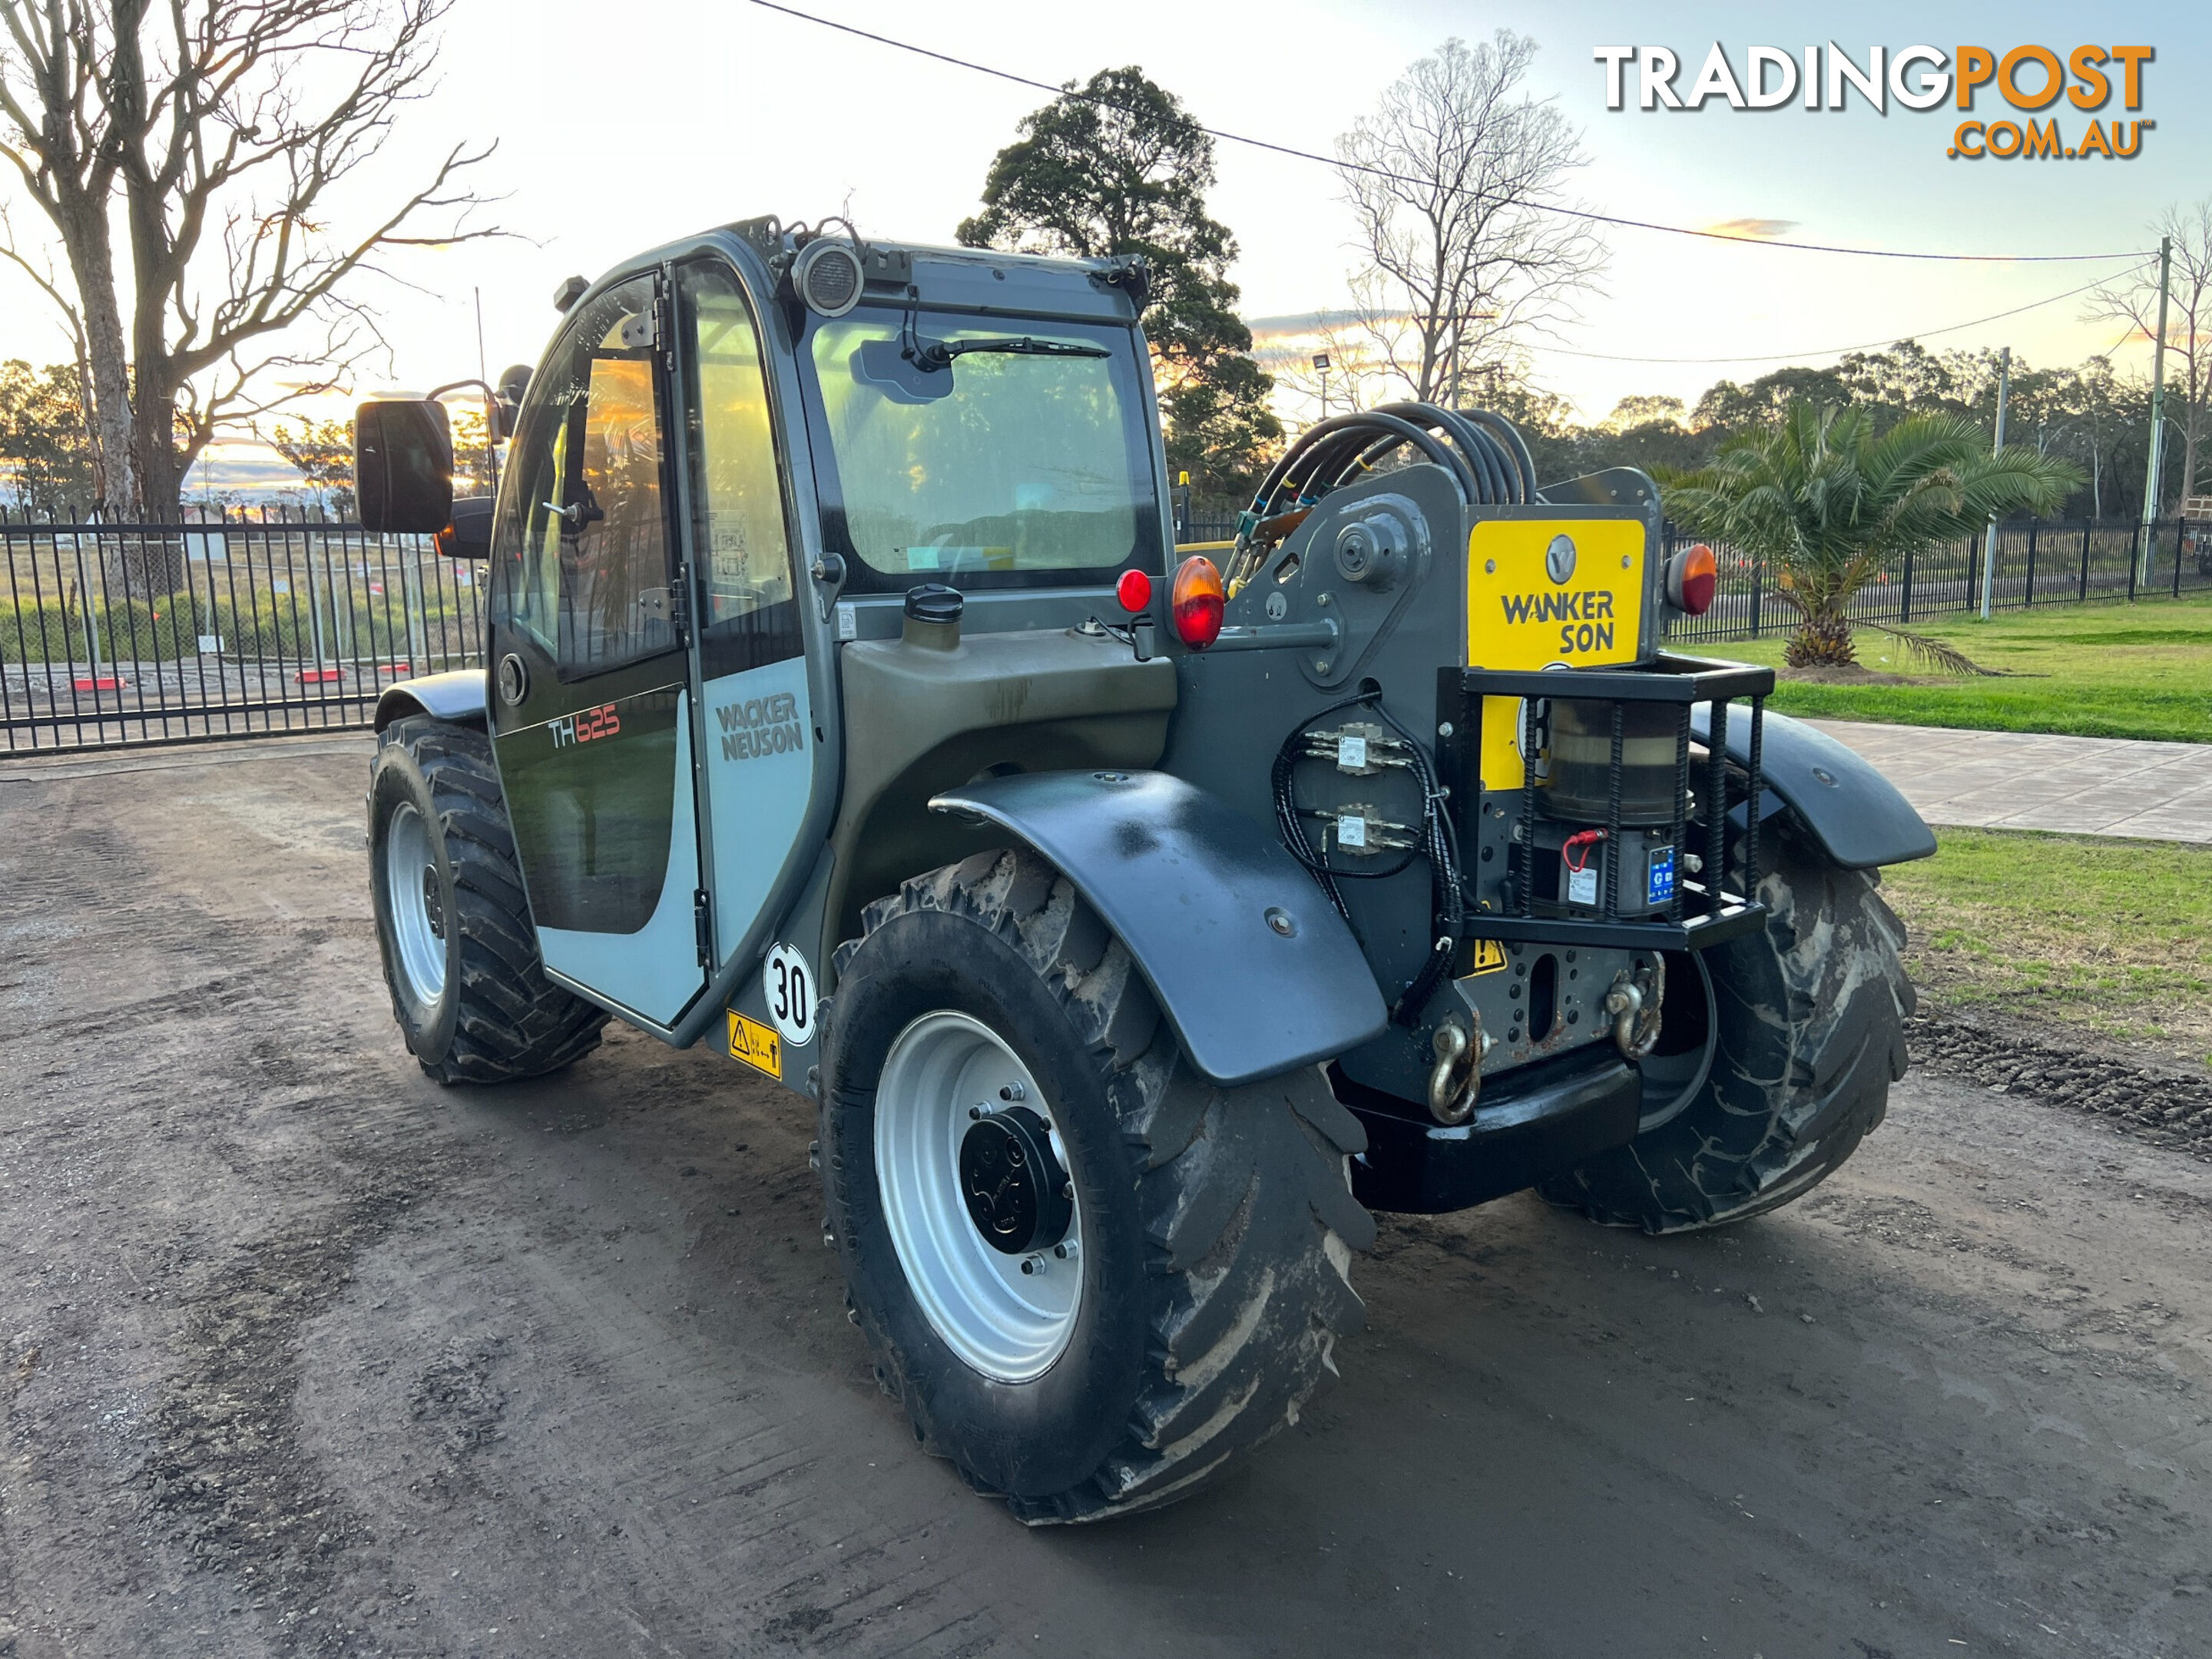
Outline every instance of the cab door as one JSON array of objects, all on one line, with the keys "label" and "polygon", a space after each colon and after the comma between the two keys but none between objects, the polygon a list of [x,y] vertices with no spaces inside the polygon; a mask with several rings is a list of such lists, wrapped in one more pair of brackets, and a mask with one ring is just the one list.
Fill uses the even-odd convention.
[{"label": "cab door", "polygon": [[[677,320],[686,393],[691,565],[696,574],[702,763],[699,769],[710,874],[709,951],[720,968],[741,951],[757,963],[795,882],[812,869],[820,848],[799,845],[815,791],[818,746],[789,514],[788,441],[779,441],[777,413],[762,350],[760,325],[732,269],[711,255],[676,266]],[[811,1036],[811,1017],[801,1008],[778,1025],[793,1045]]]},{"label": "cab door", "polygon": [[513,452],[494,538],[491,727],[506,805],[546,969],[647,1025],[668,1028],[703,988],[687,645],[668,439],[665,304],[659,277],[648,273],[619,283],[580,305],[550,354]]}]

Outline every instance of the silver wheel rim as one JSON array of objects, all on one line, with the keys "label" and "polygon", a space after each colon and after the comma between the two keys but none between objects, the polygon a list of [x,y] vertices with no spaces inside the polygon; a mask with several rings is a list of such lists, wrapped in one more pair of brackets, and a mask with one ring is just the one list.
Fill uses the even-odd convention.
[{"label": "silver wheel rim", "polygon": [[1060,1253],[1048,1249],[1025,1255],[1007,1255],[988,1243],[969,1216],[961,1189],[960,1150],[975,1109],[994,1109],[1007,1097],[1019,1102],[1047,1122],[1055,1155],[1066,1168],[1066,1146],[1052,1109],[1023,1062],[990,1028],[960,1012],[938,1011],[915,1019],[893,1042],[882,1071],[875,1105],[874,1144],[878,1188],[889,1231],[909,1288],[936,1334],[971,1368],[997,1381],[1019,1383],[1042,1375],[1066,1348],[1081,1307],[1081,1215],[1079,1200]]},{"label": "silver wheel rim", "polygon": [[442,994],[447,975],[447,950],[442,915],[434,915],[432,892],[438,879],[426,821],[411,804],[401,803],[387,824],[385,848],[386,886],[392,939],[401,973],[413,998],[426,1007],[436,1005]]}]

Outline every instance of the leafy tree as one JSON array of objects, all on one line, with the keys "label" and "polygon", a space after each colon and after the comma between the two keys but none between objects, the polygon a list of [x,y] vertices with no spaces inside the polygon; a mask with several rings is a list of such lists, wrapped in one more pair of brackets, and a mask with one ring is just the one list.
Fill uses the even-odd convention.
[{"label": "leafy tree", "polygon": [[88,507],[94,499],[94,477],[80,377],[74,365],[51,365],[40,371],[21,359],[0,364],[0,477],[19,507],[49,518]]},{"label": "leafy tree", "polygon": [[494,486],[495,471],[485,416],[481,404],[473,403],[448,406],[450,428],[454,453],[456,493],[465,495],[491,493]]},{"label": "leafy tree", "polygon": [[1620,432],[1658,423],[1683,427],[1686,411],[1681,399],[1671,396],[1632,395],[1620,398],[1601,428],[1602,431]]},{"label": "leafy tree", "polygon": [[1240,491],[1270,458],[1283,433],[1266,400],[1273,382],[1250,357],[1251,335],[1233,311],[1240,292],[1226,274],[1237,252],[1231,233],[1206,213],[1203,193],[1216,179],[1212,141],[1176,98],[1132,66],[1100,71],[1079,88],[1072,81],[1053,102],[1022,118],[1019,139],[994,157],[982,191],[982,211],[957,228],[963,246],[1085,257],[1141,255],[1150,266],[1151,294],[1143,318],[1161,395],[1170,471],[1188,470],[1200,491]]},{"label": "leafy tree", "polygon": [[314,491],[318,502],[341,520],[350,516],[355,502],[353,462],[354,424],[351,420],[302,421],[279,423],[267,441]]},{"label": "leafy tree", "polygon": [[[1913,415],[1878,434],[1872,414],[1863,408],[1830,409],[1801,399],[1778,424],[1732,437],[1707,469],[1662,479],[1666,512],[1692,533],[1724,538],[1772,571],[1775,595],[1802,618],[1785,652],[1791,666],[1844,666],[1856,662],[1848,604],[1853,596],[1893,559],[1975,534],[1992,517],[2053,510],[2080,479],[2072,465],[2013,444],[1993,454],[1983,429],[1954,415]],[[1872,623],[1859,623],[1897,638],[1927,662],[1957,671],[1982,672],[1960,653],[1923,635]]]}]

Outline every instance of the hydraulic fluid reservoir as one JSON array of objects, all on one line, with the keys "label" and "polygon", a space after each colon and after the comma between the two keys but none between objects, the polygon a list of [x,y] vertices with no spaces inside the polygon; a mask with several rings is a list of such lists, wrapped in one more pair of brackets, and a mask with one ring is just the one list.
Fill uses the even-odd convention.
[{"label": "hydraulic fluid reservoir", "polygon": [[[1613,702],[1586,700],[1554,700],[1550,703],[1549,775],[1544,784],[1544,811],[1550,817],[1584,823],[1604,823],[1610,811]],[[1670,823],[1674,814],[1676,777],[1676,708],[1671,704],[1623,702],[1620,823],[1626,824]]]}]

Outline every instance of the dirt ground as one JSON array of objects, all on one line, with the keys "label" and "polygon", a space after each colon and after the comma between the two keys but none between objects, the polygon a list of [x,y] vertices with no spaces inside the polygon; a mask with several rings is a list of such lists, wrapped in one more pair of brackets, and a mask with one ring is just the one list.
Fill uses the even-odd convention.
[{"label": "dirt ground", "polygon": [[924,1455],[870,1378],[819,1234],[807,1112],[708,1048],[681,1054],[626,1031],[562,1078],[501,1092],[438,1090],[401,1048],[374,962],[360,824],[365,740],[328,738],[0,766],[0,1655],[1461,1654],[1881,1658],[1967,1653],[2165,1656],[2212,1653],[2212,1167],[2069,1111],[1916,1073],[1856,1161],[1803,1204],[1727,1236],[1668,1243],[1593,1229],[1522,1195],[1455,1218],[1389,1221],[1360,1277],[1370,1326],[1338,1352],[1346,1382],[1226,1484],[1172,1511],[1097,1529],[1027,1532]]}]

